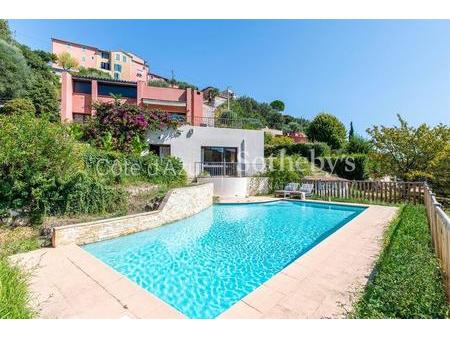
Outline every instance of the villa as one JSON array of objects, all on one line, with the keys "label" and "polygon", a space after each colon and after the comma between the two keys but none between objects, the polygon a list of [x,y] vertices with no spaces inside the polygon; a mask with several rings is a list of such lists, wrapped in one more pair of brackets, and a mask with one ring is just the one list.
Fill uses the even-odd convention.
[{"label": "villa", "polygon": [[[252,177],[264,170],[264,131],[243,129],[241,121],[231,121],[214,118],[214,103],[207,100],[204,92],[192,89],[166,88],[148,86],[145,81],[128,81],[77,76],[67,72],[61,72],[61,121],[66,123],[83,122],[95,113],[92,102],[111,102],[114,98],[110,95],[119,95],[128,103],[141,105],[169,113],[175,119],[181,121],[182,125],[177,133],[168,131],[148,134],[149,150],[162,157],[170,155],[180,158],[188,175],[192,180],[201,176],[201,181],[215,182],[215,195],[242,197],[263,192],[267,189],[267,182],[260,179],[256,185]],[[223,95],[216,100],[224,100]]]}]

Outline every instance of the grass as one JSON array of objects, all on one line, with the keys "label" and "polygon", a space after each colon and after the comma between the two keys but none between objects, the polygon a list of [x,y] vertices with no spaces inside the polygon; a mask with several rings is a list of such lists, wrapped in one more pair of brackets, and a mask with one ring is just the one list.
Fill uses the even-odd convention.
[{"label": "grass", "polygon": [[447,303],[441,271],[431,245],[431,237],[428,226],[424,206],[408,204],[401,208],[401,212],[395,221],[391,223],[385,235],[385,241],[383,250],[377,262],[373,275],[360,298],[354,306],[351,318],[448,318],[449,308]]},{"label": "grass", "polygon": [[4,227],[0,227],[0,319],[24,319],[33,318],[34,312],[29,306],[28,279],[28,275],[17,266],[12,265],[7,258],[10,255],[21,252],[36,249],[40,247],[40,243],[38,231],[27,227],[20,227],[13,229],[8,229]]}]

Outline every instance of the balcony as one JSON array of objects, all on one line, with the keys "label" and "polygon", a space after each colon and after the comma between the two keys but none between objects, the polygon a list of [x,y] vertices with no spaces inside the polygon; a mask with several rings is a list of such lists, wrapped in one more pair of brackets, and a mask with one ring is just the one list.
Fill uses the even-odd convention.
[{"label": "balcony", "polygon": [[243,129],[251,129],[255,130],[260,129],[263,127],[258,119],[247,118],[235,119],[215,117],[193,117],[193,123],[195,126],[208,127],[222,128]]},{"label": "balcony", "polygon": [[195,167],[196,177],[251,177],[264,172],[265,170],[265,164],[259,163],[226,162],[196,162]]}]

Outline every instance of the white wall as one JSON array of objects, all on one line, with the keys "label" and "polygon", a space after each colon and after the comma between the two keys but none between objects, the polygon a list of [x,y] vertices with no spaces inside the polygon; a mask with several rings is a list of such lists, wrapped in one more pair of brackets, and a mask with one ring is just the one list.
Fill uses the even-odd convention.
[{"label": "white wall", "polygon": [[208,183],[213,183],[214,187],[214,196],[227,197],[245,197],[263,194],[267,194],[269,189],[268,188],[268,177],[199,177],[197,181],[201,184]]},{"label": "white wall", "polygon": [[201,146],[235,147],[238,148],[238,162],[247,163],[257,163],[259,168],[264,162],[264,133],[259,130],[251,130],[224,128],[220,128],[189,126],[186,125],[179,128],[178,135],[171,131],[152,133],[147,134],[147,141],[151,144],[162,144],[171,146],[171,155],[180,158],[189,177],[195,177],[195,162],[201,162]]}]

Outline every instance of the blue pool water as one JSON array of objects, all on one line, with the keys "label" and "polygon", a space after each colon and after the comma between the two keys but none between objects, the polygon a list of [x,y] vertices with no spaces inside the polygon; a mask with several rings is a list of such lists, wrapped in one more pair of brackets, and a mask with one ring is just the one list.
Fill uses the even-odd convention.
[{"label": "blue pool water", "polygon": [[279,201],[267,203],[215,205],[189,218],[158,228],[111,240],[89,244],[83,248],[116,270],[191,318],[214,318],[266,281],[293,261],[363,211],[363,207],[343,206],[329,204],[293,201]]}]

